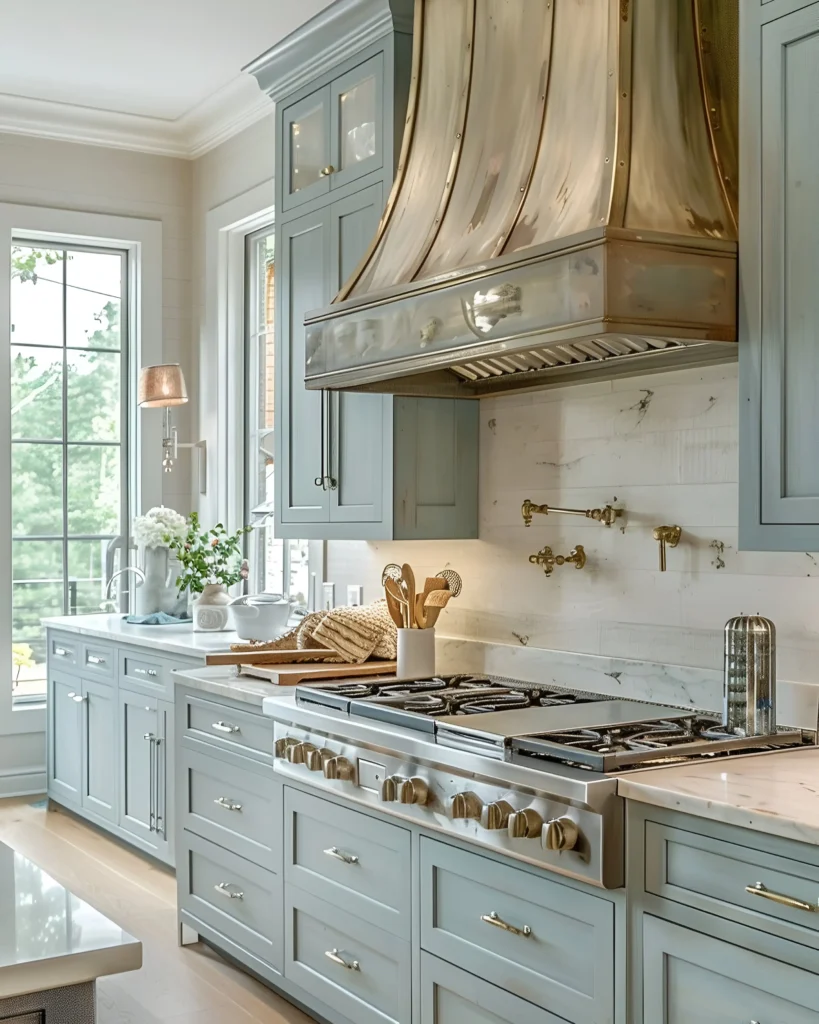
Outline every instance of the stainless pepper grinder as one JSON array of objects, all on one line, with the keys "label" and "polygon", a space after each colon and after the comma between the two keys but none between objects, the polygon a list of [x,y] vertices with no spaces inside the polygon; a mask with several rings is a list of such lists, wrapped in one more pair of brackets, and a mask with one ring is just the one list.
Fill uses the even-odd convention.
[{"label": "stainless pepper grinder", "polygon": [[745,736],[770,735],[776,732],[776,632],[774,623],[763,616],[737,616],[727,621],[724,631],[724,701],[723,724],[729,732]]}]

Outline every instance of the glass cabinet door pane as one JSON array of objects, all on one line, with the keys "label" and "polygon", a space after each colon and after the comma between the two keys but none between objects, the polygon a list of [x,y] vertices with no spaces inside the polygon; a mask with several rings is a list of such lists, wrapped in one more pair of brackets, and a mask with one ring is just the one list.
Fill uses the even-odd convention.
[{"label": "glass cabinet door pane", "polygon": [[321,101],[317,100],[316,105],[297,119],[290,122],[290,192],[295,193],[319,181],[322,176],[321,171],[326,165],[324,107]]},{"label": "glass cabinet door pane", "polygon": [[340,148],[341,170],[350,167],[374,156],[376,152],[377,108],[376,78],[371,74],[340,94],[338,111],[340,134]]}]

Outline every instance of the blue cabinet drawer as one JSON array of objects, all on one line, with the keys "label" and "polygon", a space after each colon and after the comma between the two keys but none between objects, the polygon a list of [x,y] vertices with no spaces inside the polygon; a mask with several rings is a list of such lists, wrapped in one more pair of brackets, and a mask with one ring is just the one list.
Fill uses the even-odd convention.
[{"label": "blue cabinet drawer", "polygon": [[534,874],[422,837],[421,842],[421,948],[526,1000],[578,1024],[609,1024],[613,1016],[614,984],[614,907],[609,901],[552,880],[548,873]]},{"label": "blue cabinet drawer", "polygon": [[282,884],[280,876],[187,832],[181,832],[182,849],[177,852],[177,883],[179,907],[219,932],[281,973],[282,966]]},{"label": "blue cabinet drawer", "polygon": [[293,886],[287,886],[285,898],[285,978],[299,985],[355,1024],[411,1024],[411,947],[408,943]]},{"label": "blue cabinet drawer", "polygon": [[81,651],[82,647],[79,637],[75,635],[58,633],[48,630],[48,656],[51,667],[59,671],[74,668],[79,668],[81,661]]},{"label": "blue cabinet drawer", "polygon": [[180,800],[181,827],[223,847],[269,870],[280,871],[281,847],[281,783],[270,771],[261,766],[248,770],[212,758],[200,753],[181,748],[177,771],[181,773],[179,790]]},{"label": "blue cabinet drawer", "polygon": [[199,750],[211,746],[273,765],[273,719],[258,713],[249,712],[221,702],[187,693],[183,696],[183,741],[191,741]]},{"label": "blue cabinet drawer", "polygon": [[342,909],[406,940],[410,938],[411,873],[410,866],[410,832],[406,829],[301,792],[290,787],[285,787],[285,879],[288,884],[295,884]]},{"label": "blue cabinet drawer", "polygon": [[102,642],[90,641],[92,642],[83,642],[81,649],[82,671],[85,676],[102,680],[113,681],[116,673],[117,658],[115,648]]},{"label": "blue cabinet drawer", "polygon": [[[805,945],[819,946],[819,866],[722,839],[648,820],[645,824],[645,889],[653,895],[738,922]],[[710,823],[700,822],[711,831],[717,831]],[[747,832],[748,842],[754,842],[754,833]]]},{"label": "blue cabinet drawer", "polygon": [[153,657],[147,652],[119,649],[119,681],[131,690],[166,700],[173,701],[173,683],[172,672],[177,666],[160,658]]}]

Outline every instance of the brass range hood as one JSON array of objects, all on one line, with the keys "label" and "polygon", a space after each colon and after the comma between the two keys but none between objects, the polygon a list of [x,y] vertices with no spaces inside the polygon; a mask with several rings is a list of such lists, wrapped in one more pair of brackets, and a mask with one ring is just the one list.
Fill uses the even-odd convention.
[{"label": "brass range hood", "polygon": [[738,119],[737,0],[416,0],[413,68],[405,135],[394,187],[370,250],[331,306],[306,318],[306,387],[472,397],[736,358],[737,286],[737,125]]}]

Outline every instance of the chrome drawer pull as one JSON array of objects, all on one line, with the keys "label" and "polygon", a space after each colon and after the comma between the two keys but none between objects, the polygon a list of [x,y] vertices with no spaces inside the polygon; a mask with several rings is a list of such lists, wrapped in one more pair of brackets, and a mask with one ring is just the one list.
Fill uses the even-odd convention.
[{"label": "chrome drawer pull", "polygon": [[236,899],[243,900],[244,896],[244,892],[236,890],[234,883],[224,882],[220,882],[214,886],[215,891],[224,896],[230,899]]},{"label": "chrome drawer pull", "polygon": [[479,919],[483,922],[499,928],[512,934],[524,937],[530,937],[532,934],[532,928],[525,924],[522,929],[520,929],[506,922],[502,919],[494,911],[487,915],[482,915]]},{"label": "chrome drawer pull", "polygon": [[78,694],[72,691],[66,695],[75,702],[80,703],[87,699],[87,697],[83,695]]},{"label": "chrome drawer pull", "polygon": [[93,655],[88,654],[87,659],[87,663],[93,665],[106,665],[106,659]]},{"label": "chrome drawer pull", "polygon": [[325,956],[333,962],[347,970],[360,971],[360,965],[359,961],[355,960],[348,962],[343,959],[338,948],[333,949],[325,952]]},{"label": "chrome drawer pull", "polygon": [[359,863],[359,856],[348,854],[341,851],[336,847],[334,846],[323,851],[324,854],[339,860],[346,864],[350,864],[351,865]]},{"label": "chrome drawer pull", "polygon": [[132,670],[134,675],[139,675],[154,678],[158,676],[158,670],[154,669],[146,669],[137,667]]},{"label": "chrome drawer pull", "polygon": [[240,726],[231,725],[222,721],[218,722],[212,723],[212,728],[217,731],[228,734],[240,733]]},{"label": "chrome drawer pull", "polygon": [[819,911],[819,904],[816,905],[781,894],[771,891],[762,882],[758,882],[752,886],[746,886],[745,891],[752,895],[758,896],[789,908],[802,910],[810,912],[815,912]]},{"label": "chrome drawer pull", "polygon": [[70,656],[71,652],[65,648],[57,645],[54,649],[54,654],[60,657],[65,657]]},{"label": "chrome drawer pull", "polygon": [[225,797],[219,797],[214,800],[214,803],[230,811],[241,812],[242,810],[242,803],[236,803]]}]

